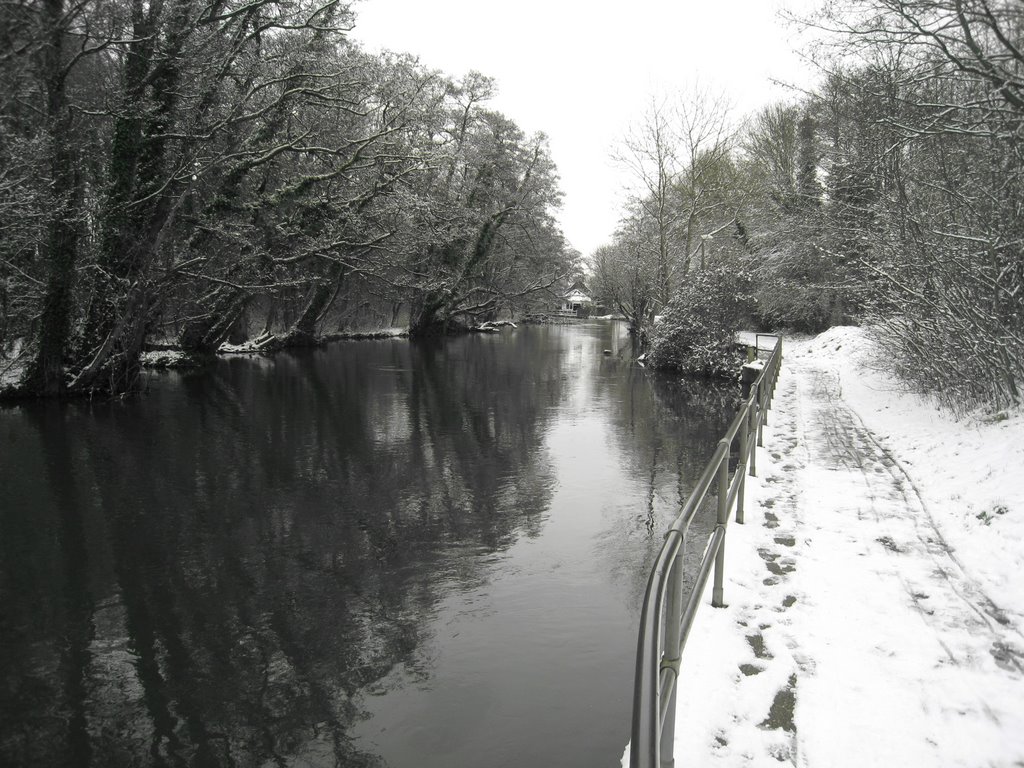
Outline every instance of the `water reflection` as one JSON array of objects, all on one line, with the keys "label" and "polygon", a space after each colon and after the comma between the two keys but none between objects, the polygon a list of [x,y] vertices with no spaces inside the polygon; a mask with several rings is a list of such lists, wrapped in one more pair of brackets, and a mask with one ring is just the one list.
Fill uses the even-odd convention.
[{"label": "water reflection", "polygon": [[[574,328],[543,328],[422,345],[400,341],[366,342],[275,358],[226,360],[197,375],[161,374],[143,401],[32,407],[0,412],[0,680],[0,763],[7,765],[430,765],[424,747],[441,757],[484,711],[471,691],[501,666],[481,650],[491,647],[532,667],[543,666],[529,634],[544,626],[554,646],[568,639],[557,614],[569,612],[595,637],[594,665],[622,656],[628,670],[637,585],[658,536],[723,420],[704,391],[686,396],[630,365],[626,336],[608,324]],[[541,760],[564,765],[555,735],[546,744],[536,723],[523,722],[516,735],[485,734],[517,762],[523,733],[531,734]],[[404,719],[422,693],[436,719],[416,731]],[[624,741],[621,728],[599,747],[612,762]],[[591,597],[607,574],[630,586]],[[501,699],[512,700],[511,681],[528,678],[508,667]],[[580,702],[571,694],[554,706],[570,719]],[[404,734],[381,736],[387,723],[402,721]],[[602,716],[622,721],[618,696]],[[621,670],[601,690],[622,690]],[[463,754],[481,754],[470,735]],[[584,752],[578,764],[597,764]]]},{"label": "water reflection", "polygon": [[[625,582],[630,605],[638,605],[642,599],[653,558],[652,536],[660,541],[662,533],[680,510],[735,412],[739,400],[736,386],[719,382],[690,381],[652,374],[634,365],[617,376],[603,376],[598,379],[598,388],[613,427],[611,431],[630,476],[636,480],[636,494],[632,497],[611,497],[605,505],[621,505],[617,515],[611,511],[608,516],[614,521],[603,535],[601,549],[609,574]],[[715,522],[714,501],[708,499],[689,529],[685,550],[688,563],[697,564]]]}]

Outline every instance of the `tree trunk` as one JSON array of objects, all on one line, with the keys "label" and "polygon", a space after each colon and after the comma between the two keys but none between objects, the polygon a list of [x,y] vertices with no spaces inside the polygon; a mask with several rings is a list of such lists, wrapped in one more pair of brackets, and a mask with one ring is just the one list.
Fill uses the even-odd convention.
[{"label": "tree trunk", "polygon": [[445,308],[445,299],[436,293],[429,293],[428,295],[416,301],[410,309],[409,331],[410,337],[421,337],[443,335],[448,332],[449,318],[446,312],[442,312]]},{"label": "tree trunk", "polygon": [[178,99],[181,49],[194,28],[187,1],[176,4],[163,16],[156,6],[133,0],[133,38],[124,62],[124,90],[120,113],[114,122],[107,201],[100,219],[102,232],[97,278],[79,363],[85,366],[74,382],[76,388],[90,391],[100,389],[115,395],[135,386],[141,366],[139,360],[153,308],[149,272],[176,211],[175,195],[181,184],[168,179],[166,137]]},{"label": "tree trunk", "polygon": [[236,322],[241,317],[252,295],[224,286],[216,290],[213,310],[207,315],[188,322],[179,336],[179,343],[183,350],[199,353],[214,353],[228,336]]},{"label": "tree trunk", "polygon": [[80,202],[80,180],[76,171],[72,140],[72,118],[66,99],[63,47],[64,34],[64,0],[46,0],[44,7],[45,24],[50,33],[44,57],[47,95],[47,119],[51,145],[51,215],[44,252],[49,271],[39,331],[39,346],[37,356],[27,375],[26,388],[38,395],[60,395],[65,389],[64,365],[69,340],[72,296],[78,240],[77,216]]},{"label": "tree trunk", "polygon": [[338,265],[332,273],[329,279],[315,285],[303,310],[282,341],[288,346],[311,346],[316,344],[316,325],[330,308],[336,298],[345,274],[345,265]]}]

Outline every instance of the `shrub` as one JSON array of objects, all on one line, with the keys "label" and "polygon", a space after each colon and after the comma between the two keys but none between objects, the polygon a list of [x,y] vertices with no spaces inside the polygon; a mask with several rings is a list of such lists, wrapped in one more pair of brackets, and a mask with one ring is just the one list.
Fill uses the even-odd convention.
[{"label": "shrub", "polygon": [[735,342],[736,333],[749,314],[753,303],[752,295],[753,283],[751,276],[744,269],[719,266],[691,274],[687,283],[679,289],[653,330],[648,358],[651,365],[660,369],[677,371],[689,375],[724,378],[734,378],[744,359]]}]

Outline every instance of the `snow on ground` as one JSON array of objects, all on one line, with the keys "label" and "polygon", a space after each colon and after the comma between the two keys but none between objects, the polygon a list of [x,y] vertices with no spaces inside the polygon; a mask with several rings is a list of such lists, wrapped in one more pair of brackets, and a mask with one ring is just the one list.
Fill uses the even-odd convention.
[{"label": "snow on ground", "polygon": [[20,360],[9,361],[0,359],[0,391],[17,385],[21,380],[24,375],[25,368]]},{"label": "snow on ground", "polygon": [[145,352],[141,356],[141,363],[144,367],[153,368],[171,368],[194,367],[196,364],[189,355],[179,350],[156,350]]},{"label": "snow on ground", "polygon": [[1020,412],[955,421],[879,372],[869,334],[854,328],[836,328],[812,339],[786,339],[782,374],[758,459],[759,477],[748,484],[747,524],[728,527],[724,610],[710,607],[708,591],[683,655],[674,754],[680,765],[775,766],[781,762],[804,766],[1024,766],[1024,417]]},{"label": "snow on ground", "polygon": [[7,345],[0,345],[0,391],[17,385],[23,377],[29,361],[23,346],[23,340],[19,338]]}]

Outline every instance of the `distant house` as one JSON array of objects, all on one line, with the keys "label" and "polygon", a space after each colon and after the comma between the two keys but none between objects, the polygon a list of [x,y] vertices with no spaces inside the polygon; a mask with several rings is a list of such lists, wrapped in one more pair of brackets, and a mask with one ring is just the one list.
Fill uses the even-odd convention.
[{"label": "distant house", "polygon": [[563,296],[562,303],[560,310],[560,314],[571,314],[576,315],[580,309],[586,306],[592,306],[593,300],[581,282],[575,282]]}]

